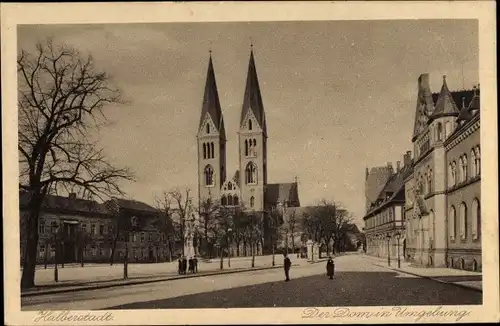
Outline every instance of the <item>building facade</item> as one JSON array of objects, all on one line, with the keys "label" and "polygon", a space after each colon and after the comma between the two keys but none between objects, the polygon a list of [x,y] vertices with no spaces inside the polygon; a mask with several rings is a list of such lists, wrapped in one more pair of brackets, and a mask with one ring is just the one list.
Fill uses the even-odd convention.
[{"label": "building facade", "polygon": [[[450,92],[444,76],[440,93],[432,93],[429,84],[429,76],[425,74],[419,77],[417,104],[412,142],[414,146],[413,173],[406,179],[405,219],[407,244],[406,259],[415,264],[432,267],[449,267],[476,270],[481,270],[481,251],[479,231],[480,177],[474,171],[474,178],[469,171],[472,165],[477,166],[480,145],[479,138],[479,91],[475,89]],[[470,164],[472,152],[476,163]]]},{"label": "building facade", "polygon": [[[270,211],[277,208],[279,204],[289,207],[300,207],[297,182],[289,183],[269,184],[267,169],[267,142],[268,138],[265,112],[256,69],[253,48],[250,53],[246,83],[239,123],[238,144],[239,169],[234,173],[232,178],[227,178],[226,149],[226,138],[224,122],[216,81],[213,63],[210,55],[200,120],[197,133],[198,149],[198,190],[200,205],[207,200],[219,203],[224,206],[234,206],[243,207],[248,214],[249,218],[258,218],[264,220],[268,217]],[[268,223],[264,222],[264,235],[258,246],[257,252],[262,253],[269,250],[265,227]]]},{"label": "building facade", "polygon": [[[371,202],[364,217],[366,242],[366,253],[370,255],[391,259],[403,259],[405,248],[404,214],[405,192],[405,180],[408,175],[412,173],[411,153],[407,152],[404,156],[404,165],[402,168],[398,160],[396,170],[394,173],[391,163],[384,169],[390,172],[387,179]],[[379,174],[383,167],[380,167],[375,169]],[[365,191],[369,193],[373,188],[367,187]]]},{"label": "building facade", "polygon": [[[114,251],[114,261],[123,261],[127,250],[129,262],[153,262],[169,260],[171,255],[175,255],[165,240],[165,236],[159,233],[155,224],[158,212],[155,208],[138,201],[115,198],[105,203],[98,203],[94,201],[77,198],[75,194],[71,194],[67,197],[51,195],[46,195],[39,218],[38,228],[39,238],[37,253],[37,264],[54,263],[57,258],[57,263],[101,263],[110,261],[110,257]],[[21,192],[20,197],[21,258],[23,260],[26,240],[24,230],[27,211],[28,194]],[[136,225],[132,232],[125,232],[127,223],[133,220]],[[127,240],[128,251],[125,244]]]}]

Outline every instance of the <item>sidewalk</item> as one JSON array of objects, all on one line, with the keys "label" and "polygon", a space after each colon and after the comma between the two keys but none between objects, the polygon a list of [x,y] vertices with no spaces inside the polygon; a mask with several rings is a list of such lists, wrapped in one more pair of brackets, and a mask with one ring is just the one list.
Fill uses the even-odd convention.
[{"label": "sidewalk", "polygon": [[[59,268],[59,282],[54,281],[54,269],[41,270],[37,270],[35,276],[35,281],[36,287],[22,291],[21,297],[69,292],[104,288],[127,285],[132,285],[196,277],[244,272],[278,268],[282,268],[282,260],[280,256],[276,255],[275,260],[275,266],[272,266],[272,256],[255,256],[255,267],[251,268],[251,257],[239,257],[236,259],[231,259],[231,267],[228,267],[228,261],[224,258],[224,269],[220,271],[220,260],[213,260],[210,262],[200,262],[198,267],[199,273],[193,274],[179,275],[177,272],[177,262],[152,264],[129,264],[128,269],[128,279],[123,281],[123,264],[110,266],[74,267],[66,269]],[[293,266],[300,266],[308,263],[306,260],[301,259],[299,260],[292,260]]]},{"label": "sidewalk", "polygon": [[411,264],[401,259],[401,268],[397,268],[397,260],[391,259],[391,266],[387,266],[387,258],[383,258],[366,255],[362,255],[364,258],[372,261],[374,265],[405,273],[408,274],[433,280],[438,282],[451,284],[462,287],[471,289],[482,292],[482,273],[448,268],[436,268],[432,267],[428,268],[416,267],[412,267]]}]

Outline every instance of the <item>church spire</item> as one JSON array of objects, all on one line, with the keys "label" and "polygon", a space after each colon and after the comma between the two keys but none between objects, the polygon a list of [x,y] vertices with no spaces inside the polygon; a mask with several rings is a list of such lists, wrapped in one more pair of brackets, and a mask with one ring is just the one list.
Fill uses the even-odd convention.
[{"label": "church spire", "polygon": [[225,131],[223,117],[220,103],[218,93],[212,59],[212,52],[210,48],[209,53],[209,62],[206,80],[202,109],[199,126],[199,131],[202,127],[203,123],[206,118],[208,114],[213,122],[221,138],[225,140]]},{"label": "church spire", "polygon": [[255,63],[254,56],[253,48],[253,44],[251,44],[250,58],[248,67],[247,78],[244,96],[243,105],[241,113],[241,118],[240,125],[243,125],[246,117],[249,111],[251,111],[255,117],[256,120],[263,132],[264,136],[267,136],[266,123],[263,103],[260,90]]},{"label": "church spire", "polygon": [[414,128],[412,140],[413,142],[424,129],[429,119],[429,115],[433,113],[434,107],[434,102],[432,97],[432,93],[430,89],[429,76],[428,74],[421,74],[418,79],[418,90],[416,110],[415,115]]}]

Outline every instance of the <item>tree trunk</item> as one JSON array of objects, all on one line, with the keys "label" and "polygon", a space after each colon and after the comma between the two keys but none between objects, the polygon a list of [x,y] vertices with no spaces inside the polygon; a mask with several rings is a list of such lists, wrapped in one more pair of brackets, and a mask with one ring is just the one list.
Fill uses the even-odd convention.
[{"label": "tree trunk", "polygon": [[47,269],[48,261],[48,248],[47,244],[45,244],[45,248],[44,261],[44,269]]},{"label": "tree trunk", "polygon": [[35,286],[34,279],[35,279],[36,259],[37,247],[39,238],[38,231],[38,224],[39,214],[44,196],[39,190],[37,194],[34,190],[29,205],[29,210],[27,223],[25,224],[26,244],[24,252],[23,268],[21,280],[21,287],[24,289],[30,288]]},{"label": "tree trunk", "polygon": [[252,243],[251,246],[251,251],[252,255],[251,266],[252,268],[255,267],[255,243]]},{"label": "tree trunk", "polygon": [[237,241],[235,242],[236,246],[236,256],[239,257],[240,255],[240,245],[241,241]]},{"label": "tree trunk", "polygon": [[83,247],[80,246],[80,253],[81,257],[80,255],[81,261],[81,267],[84,267],[84,252]]},{"label": "tree trunk", "polygon": [[112,266],[114,262],[114,260],[116,248],[117,241],[119,237],[119,228],[118,223],[117,223],[115,236],[113,240],[112,251],[111,249],[110,260],[110,265]]},{"label": "tree trunk", "polygon": [[168,241],[169,255],[169,262],[172,262],[172,254],[173,256],[172,247],[172,242],[170,241]]}]

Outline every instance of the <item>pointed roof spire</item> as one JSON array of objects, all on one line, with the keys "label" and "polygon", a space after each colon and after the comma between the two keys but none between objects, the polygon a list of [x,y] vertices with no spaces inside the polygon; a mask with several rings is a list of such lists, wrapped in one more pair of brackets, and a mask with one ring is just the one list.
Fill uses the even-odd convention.
[{"label": "pointed roof spire", "polygon": [[241,116],[240,125],[243,125],[246,116],[248,111],[251,110],[255,117],[265,136],[267,136],[266,124],[264,108],[262,100],[258,78],[255,63],[253,49],[253,43],[251,43],[251,47],[249,63],[248,67],[247,78],[242,109]]},{"label": "pointed roof spire", "polygon": [[219,99],[215,76],[212,59],[212,52],[210,47],[209,52],[209,63],[207,73],[202,109],[199,126],[200,130],[207,113],[209,114],[217,129],[220,134],[220,137],[225,140],[225,131],[223,117]]},{"label": "pointed roof spire", "polygon": [[418,89],[417,102],[415,114],[414,128],[412,140],[414,140],[422,132],[428,121],[428,117],[434,110],[434,102],[432,98],[432,93],[430,89],[429,74],[426,73],[419,76],[418,81]]},{"label": "pointed roof spire", "polygon": [[443,84],[439,95],[436,104],[433,116],[444,114],[458,115],[459,111],[460,111],[457,106],[450,91],[449,91],[446,80],[446,75],[443,76]]}]

